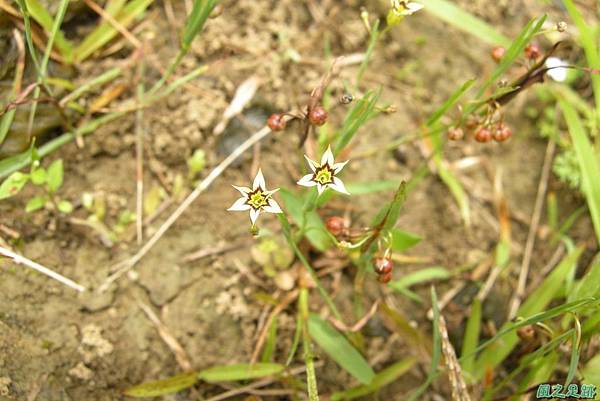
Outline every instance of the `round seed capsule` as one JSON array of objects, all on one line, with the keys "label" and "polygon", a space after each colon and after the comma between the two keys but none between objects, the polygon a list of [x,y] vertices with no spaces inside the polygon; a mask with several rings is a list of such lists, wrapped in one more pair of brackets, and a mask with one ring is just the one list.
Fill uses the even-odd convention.
[{"label": "round seed capsule", "polygon": [[475,133],[475,140],[478,142],[483,143],[488,142],[492,140],[492,133],[488,128],[484,127],[480,127]]},{"label": "round seed capsule", "polygon": [[315,106],[310,112],[308,117],[310,122],[315,125],[320,126],[324,125],[326,123],[328,116],[328,114],[322,106]]},{"label": "round seed capsule", "polygon": [[540,57],[541,56],[541,52],[540,47],[535,44],[531,43],[526,46],[524,50],[525,56],[529,59],[534,60]]},{"label": "round seed capsule", "polygon": [[383,274],[378,277],[378,280],[379,282],[384,284],[390,282],[392,278],[392,274],[390,271],[389,273]]},{"label": "round seed capsule", "polygon": [[447,134],[449,140],[455,141],[460,140],[464,137],[464,133],[462,129],[458,127],[452,127],[448,129]]},{"label": "round seed capsule", "polygon": [[500,62],[501,60],[504,56],[506,52],[506,50],[504,47],[500,46],[497,46],[492,49],[491,55],[495,62]]},{"label": "round seed capsule", "polygon": [[345,227],[345,223],[343,218],[338,216],[332,216],[328,218],[327,218],[325,222],[325,225],[327,229],[332,235],[337,236],[341,234],[344,231]]},{"label": "round seed capsule", "polygon": [[503,142],[507,140],[511,137],[512,137],[512,130],[507,126],[503,124],[500,124],[495,130],[493,135],[493,139],[498,142]]},{"label": "round seed capsule", "polygon": [[391,272],[393,268],[393,263],[389,257],[385,257],[387,258],[375,258],[374,263],[374,269],[377,274],[386,274],[391,273]]},{"label": "round seed capsule", "polygon": [[279,131],[285,129],[286,125],[286,122],[282,114],[273,114],[268,118],[267,123],[268,127],[273,131]]}]

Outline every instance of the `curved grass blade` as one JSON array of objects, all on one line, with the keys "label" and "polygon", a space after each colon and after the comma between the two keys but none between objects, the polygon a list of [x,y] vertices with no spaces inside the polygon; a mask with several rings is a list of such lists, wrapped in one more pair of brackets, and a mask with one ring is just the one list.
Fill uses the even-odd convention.
[{"label": "curved grass blade", "polygon": [[341,367],[363,384],[370,384],[375,377],[375,373],[363,356],[349,343],[347,339],[332,326],[315,314],[310,314],[308,321],[309,332],[312,339]]},{"label": "curved grass blade", "polygon": [[220,366],[216,366],[202,370],[197,373],[197,378],[210,383],[220,382],[247,380],[280,374],[284,369],[284,365],[273,363],[257,363],[255,364],[237,364]]},{"label": "curved grass blade", "polygon": [[197,372],[192,372],[174,376],[166,379],[149,382],[138,385],[125,390],[124,394],[128,396],[139,398],[144,398],[155,397],[178,392],[193,386],[198,381]]}]

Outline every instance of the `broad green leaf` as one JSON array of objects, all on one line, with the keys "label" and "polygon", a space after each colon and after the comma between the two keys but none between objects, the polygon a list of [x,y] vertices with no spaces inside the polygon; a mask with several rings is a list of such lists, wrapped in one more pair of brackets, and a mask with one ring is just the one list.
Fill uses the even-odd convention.
[{"label": "broad green leaf", "polygon": [[138,385],[125,390],[124,394],[128,396],[139,398],[144,398],[155,397],[163,395],[175,393],[193,386],[198,381],[197,372],[190,372],[171,377],[166,379],[149,382]]},{"label": "broad green leaf", "polygon": [[247,380],[280,374],[284,369],[284,365],[273,363],[257,363],[255,364],[237,364],[217,366],[202,370],[198,372],[197,377],[202,380],[208,382],[221,382]]},{"label": "broad green leaf", "polygon": [[391,247],[393,251],[398,252],[402,252],[414,246],[420,242],[422,238],[415,234],[405,231],[400,230],[395,228],[390,229],[391,237]]},{"label": "broad green leaf", "polygon": [[42,196],[35,196],[28,201],[25,211],[28,213],[38,210],[45,206],[45,205],[47,201],[46,197]]},{"label": "broad green leaf", "polygon": [[416,362],[416,358],[410,357],[393,364],[387,367],[380,372],[376,374],[371,383],[367,385],[362,385],[343,391],[333,393],[331,397],[331,401],[347,400],[351,400],[359,397],[363,397],[375,392],[395,381],[413,367]]},{"label": "broad green leaf", "polygon": [[0,184],[0,199],[5,199],[13,196],[19,193],[23,186],[27,183],[29,179],[29,175],[19,172],[15,172],[8,177],[5,181]]},{"label": "broad green leaf", "polygon": [[400,279],[392,281],[388,284],[391,288],[396,289],[408,288],[417,284],[421,284],[436,280],[444,280],[449,278],[453,275],[448,270],[442,267],[437,266],[433,267],[421,269],[411,273],[403,275]]},{"label": "broad green leaf", "polygon": [[326,251],[331,245],[331,240],[327,232],[324,224],[320,217],[315,211],[303,212],[303,203],[301,198],[297,195],[285,189],[281,189],[279,193],[289,214],[298,225],[302,225],[303,216],[306,215],[306,223],[305,227],[306,231],[306,236],[313,246],[320,251]]},{"label": "broad green leaf", "polygon": [[580,118],[576,111],[568,102],[558,99],[558,102],[563,112],[578,160],[582,176],[582,188],[587,200],[595,231],[598,244],[600,244],[600,156],[595,152],[594,147],[590,141]]},{"label": "broad green leaf", "polygon": [[64,172],[63,167],[63,163],[62,159],[58,159],[51,163],[47,170],[47,184],[49,192],[54,193],[62,186],[63,182],[63,174]]},{"label": "broad green leaf", "polygon": [[510,46],[510,39],[499,32],[493,27],[484,21],[463,10],[452,2],[447,0],[420,0],[418,1],[426,7],[423,9],[432,14],[460,30],[467,32],[486,42],[491,45],[495,45]]},{"label": "broad green leaf", "polygon": [[345,370],[363,384],[370,384],[375,377],[375,373],[363,356],[350,344],[346,338],[327,322],[321,319],[318,315],[310,314],[308,321],[309,332],[311,337],[329,356]]},{"label": "broad green leaf", "polygon": [[58,204],[57,206],[59,211],[65,214],[68,214],[72,212],[73,210],[73,206],[70,201],[65,200],[61,200]]},{"label": "broad green leaf", "polygon": [[31,182],[35,185],[42,185],[46,183],[46,180],[47,176],[45,168],[41,168],[37,167],[39,168],[34,168],[30,173]]}]

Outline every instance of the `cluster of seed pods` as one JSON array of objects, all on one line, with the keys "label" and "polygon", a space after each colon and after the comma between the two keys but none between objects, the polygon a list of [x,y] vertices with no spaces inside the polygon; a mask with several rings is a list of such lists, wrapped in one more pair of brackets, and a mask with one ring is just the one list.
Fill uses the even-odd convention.
[{"label": "cluster of seed pods", "polygon": [[[493,140],[497,142],[503,142],[509,139],[513,134],[511,129],[504,122],[501,121],[497,122],[489,122],[481,124],[476,123],[472,128],[468,127],[466,128],[472,133],[475,140],[481,143],[486,143]],[[463,139],[466,135],[462,127],[452,127],[448,129],[447,134],[448,139],[455,141]]]}]

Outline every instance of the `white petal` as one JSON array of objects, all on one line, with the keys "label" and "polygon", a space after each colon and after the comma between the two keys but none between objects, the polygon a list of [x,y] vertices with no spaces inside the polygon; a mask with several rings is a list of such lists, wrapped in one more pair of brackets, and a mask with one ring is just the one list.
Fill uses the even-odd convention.
[{"label": "white petal", "polygon": [[269,199],[268,201],[268,205],[263,207],[263,209],[265,212],[272,213],[281,213],[283,212],[277,202],[273,199]]},{"label": "white petal", "polygon": [[317,183],[312,180],[313,175],[311,174],[310,174],[303,176],[297,183],[297,184],[302,186],[311,187],[317,185]]},{"label": "white petal", "polygon": [[268,197],[277,192],[281,189],[279,188],[275,188],[275,189],[267,191],[266,189],[263,193],[263,195]]},{"label": "white petal", "polygon": [[266,186],[263,174],[261,169],[259,169],[253,183],[253,190],[255,190],[259,188],[264,190]]},{"label": "white petal", "polygon": [[327,150],[326,150],[322,156],[321,161],[321,166],[325,165],[323,164],[329,164],[327,165],[332,166],[334,163],[334,159],[333,154],[331,150],[331,146],[328,146]]},{"label": "white petal", "polygon": [[251,209],[251,205],[246,204],[246,198],[242,197],[235,201],[235,203],[228,209],[226,210],[231,211],[245,211]]},{"label": "white petal", "polygon": [[306,155],[304,155],[309,165],[309,166],[314,173],[316,170],[316,168],[320,167],[319,164],[311,159]]},{"label": "white petal", "polygon": [[409,14],[412,14],[420,10],[425,6],[421,4],[414,2],[409,2],[407,6],[408,10],[407,10]]},{"label": "white petal", "polygon": [[562,68],[569,65],[559,58],[555,57],[549,57],[546,61],[546,67],[551,68],[547,71],[547,75],[551,77],[554,80],[560,82],[564,81],[567,77],[567,68]]},{"label": "white petal", "polygon": [[256,210],[255,209],[251,209],[250,212],[250,218],[253,225],[254,225],[259,216],[261,211],[260,209]]},{"label": "white petal", "polygon": [[346,190],[345,186],[342,181],[339,178],[335,177],[333,179],[333,184],[329,184],[329,187],[334,190],[345,194],[350,195],[350,193]]},{"label": "white petal", "polygon": [[244,196],[253,191],[250,188],[246,187],[244,187],[232,185],[232,187],[233,187],[240,192]]},{"label": "white petal", "polygon": [[318,195],[320,195],[324,192],[327,187],[328,186],[320,185],[322,184],[317,184]]},{"label": "white petal", "polygon": [[345,166],[349,161],[344,161],[346,162],[342,162],[333,164],[332,168],[335,174],[339,173]]}]

